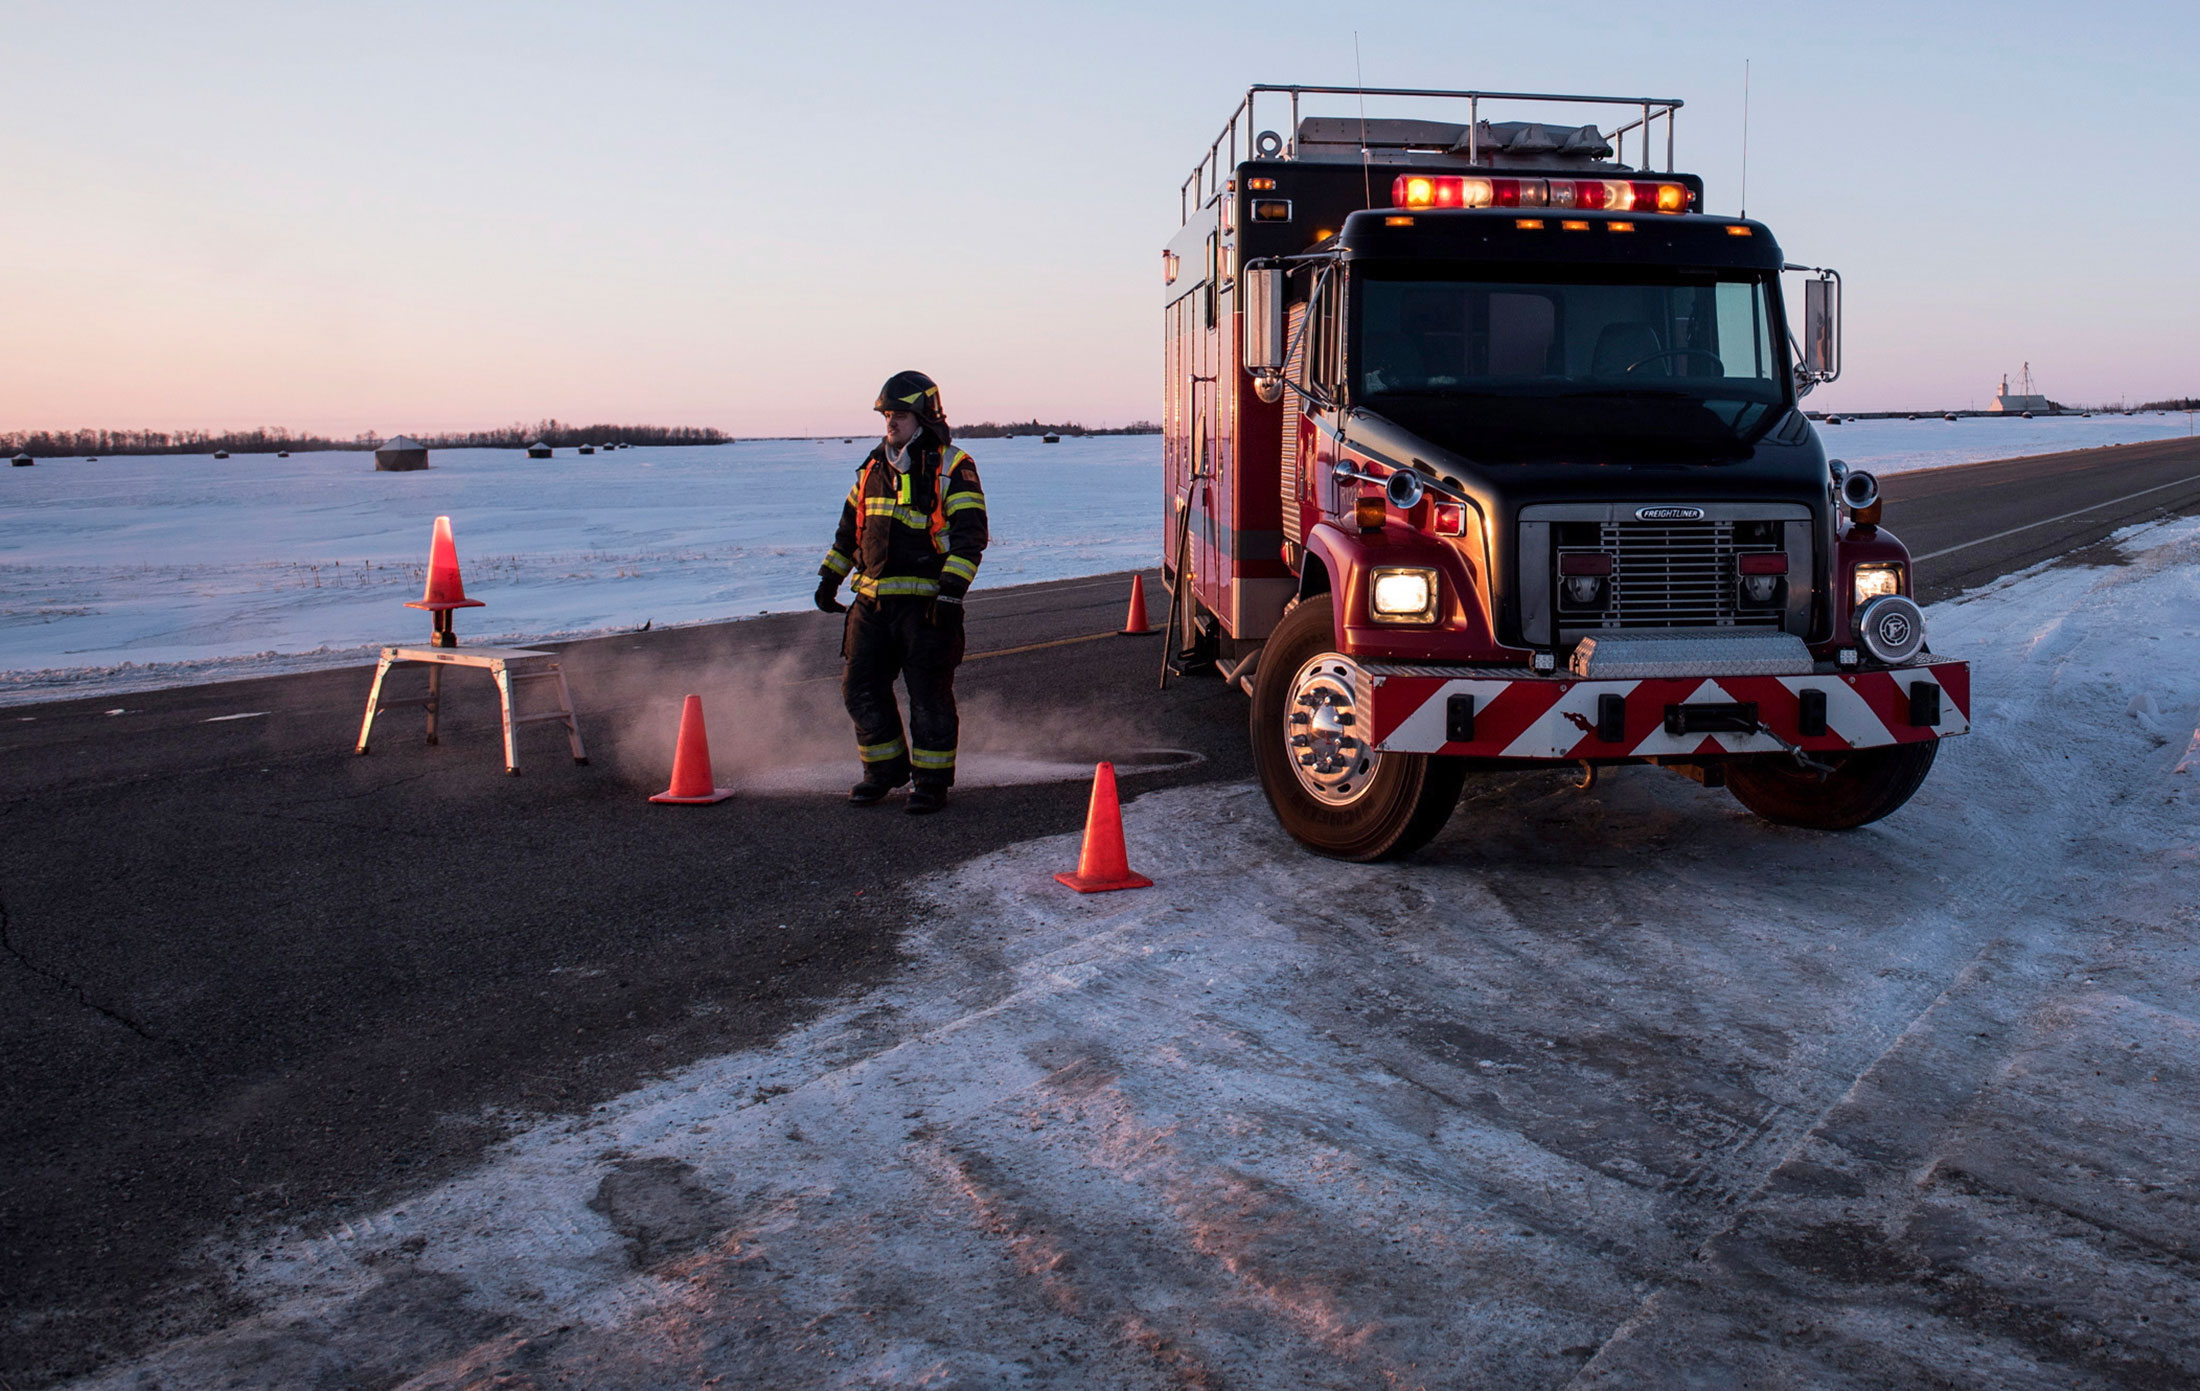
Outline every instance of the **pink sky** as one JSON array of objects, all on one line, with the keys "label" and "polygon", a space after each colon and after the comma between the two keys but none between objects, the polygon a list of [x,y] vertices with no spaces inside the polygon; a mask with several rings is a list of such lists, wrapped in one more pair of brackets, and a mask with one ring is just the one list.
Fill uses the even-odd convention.
[{"label": "pink sky", "polygon": [[[1176,186],[1249,81],[1350,81],[1351,35],[1327,8],[1287,5],[1263,25],[1171,7],[946,6],[912,27],[901,5],[799,10],[696,4],[111,7],[34,3],[11,10],[9,119],[0,132],[0,428],[285,426],[334,433],[458,430],[542,418],[716,425],[742,435],[854,431],[885,374],[914,365],[938,377],[958,419],[1038,416],[1110,424],[1159,414],[1158,248],[1176,228]],[[1451,6],[1396,6],[1355,19],[1370,84],[1634,92],[1684,97],[1679,162],[1706,177],[1714,212],[1739,202],[1741,64],[1753,62],[1748,211],[1771,223],[1792,259],[1841,267],[1849,281],[1846,376],[1811,401],[1835,410],[1979,404],[2028,358],[2046,393],[2083,402],[2200,392],[2189,317],[2200,283],[2186,241],[2198,222],[2178,70],[2200,42],[2186,8],[2091,18],[2042,5],[1850,6],[1833,26],[1761,5],[1673,5],[1648,13],[1560,3],[1503,15]]]}]

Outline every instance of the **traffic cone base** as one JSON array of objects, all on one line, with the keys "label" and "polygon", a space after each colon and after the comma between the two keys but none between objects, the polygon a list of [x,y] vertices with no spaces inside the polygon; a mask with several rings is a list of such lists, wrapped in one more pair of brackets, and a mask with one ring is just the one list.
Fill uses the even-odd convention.
[{"label": "traffic cone base", "polygon": [[467,598],[464,593],[449,516],[438,516],[434,524],[426,587],[422,600],[408,602],[403,606],[434,612],[445,612],[459,608],[485,606],[484,602]]},{"label": "traffic cone base", "polygon": [[1119,635],[1145,635],[1152,631],[1148,619],[1143,591],[1142,576],[1134,574],[1125,626]]},{"label": "traffic cone base", "polygon": [[691,693],[684,700],[670,785],[666,791],[648,798],[651,803],[697,805],[720,802],[734,795],[734,789],[715,787],[700,697]]},{"label": "traffic cone base", "polygon": [[1153,886],[1151,880],[1129,870],[1113,764],[1103,761],[1097,765],[1078,869],[1055,874],[1055,880],[1081,893],[1093,893]]}]

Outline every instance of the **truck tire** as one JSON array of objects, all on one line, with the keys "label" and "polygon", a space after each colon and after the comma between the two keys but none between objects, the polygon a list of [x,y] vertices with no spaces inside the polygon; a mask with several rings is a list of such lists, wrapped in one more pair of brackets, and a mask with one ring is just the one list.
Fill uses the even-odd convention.
[{"label": "truck tire", "polygon": [[1822,830],[1850,830],[1881,819],[1905,804],[1922,784],[1937,755],[1938,739],[1823,756],[1836,767],[1824,778],[1782,754],[1731,762],[1727,769],[1727,788],[1749,810],[1773,823]]},{"label": "truck tire", "polygon": [[1282,827],[1307,848],[1331,858],[1365,862],[1402,856],[1426,844],[1447,822],[1463,790],[1464,768],[1457,760],[1426,755],[1378,752],[1362,742],[1369,725],[1365,681],[1354,662],[1333,650],[1332,604],[1328,594],[1304,600],[1286,614],[1264,648],[1255,679],[1250,724],[1255,765],[1266,795]]}]

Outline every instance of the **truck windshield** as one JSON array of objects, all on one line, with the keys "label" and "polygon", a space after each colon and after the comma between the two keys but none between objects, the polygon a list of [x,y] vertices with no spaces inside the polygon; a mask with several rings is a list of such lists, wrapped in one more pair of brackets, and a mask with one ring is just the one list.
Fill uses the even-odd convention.
[{"label": "truck windshield", "polygon": [[1350,358],[1354,401],[1445,443],[1464,432],[1477,458],[1548,457],[1552,451],[1643,454],[1750,440],[1777,418],[1788,399],[1785,357],[1772,332],[1766,284],[1748,273],[1647,272],[1640,266],[1594,268],[1590,278],[1564,281],[1426,277],[1425,268],[1366,267],[1353,295],[1357,323]]}]

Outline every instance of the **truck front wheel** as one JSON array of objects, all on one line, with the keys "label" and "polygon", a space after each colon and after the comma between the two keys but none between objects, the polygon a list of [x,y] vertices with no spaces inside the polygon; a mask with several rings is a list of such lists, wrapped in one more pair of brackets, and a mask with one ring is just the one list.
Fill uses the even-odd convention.
[{"label": "truck front wheel", "polygon": [[1345,860],[1372,861],[1404,855],[1427,843],[1446,823],[1459,798],[1465,775],[1459,761],[1427,755],[1380,752],[1371,743],[1370,687],[1356,663],[1334,650],[1331,598],[1324,594],[1302,601],[1283,618],[1263,651],[1254,685],[1250,725],[1256,768],[1266,795],[1283,829],[1316,853]]},{"label": "truck front wheel", "polygon": [[1883,818],[1906,803],[1922,783],[1935,760],[1938,739],[1820,756],[1835,767],[1823,776],[1781,754],[1729,763],[1726,784],[1736,799],[1755,814],[1779,824],[1824,830],[1849,830]]}]

